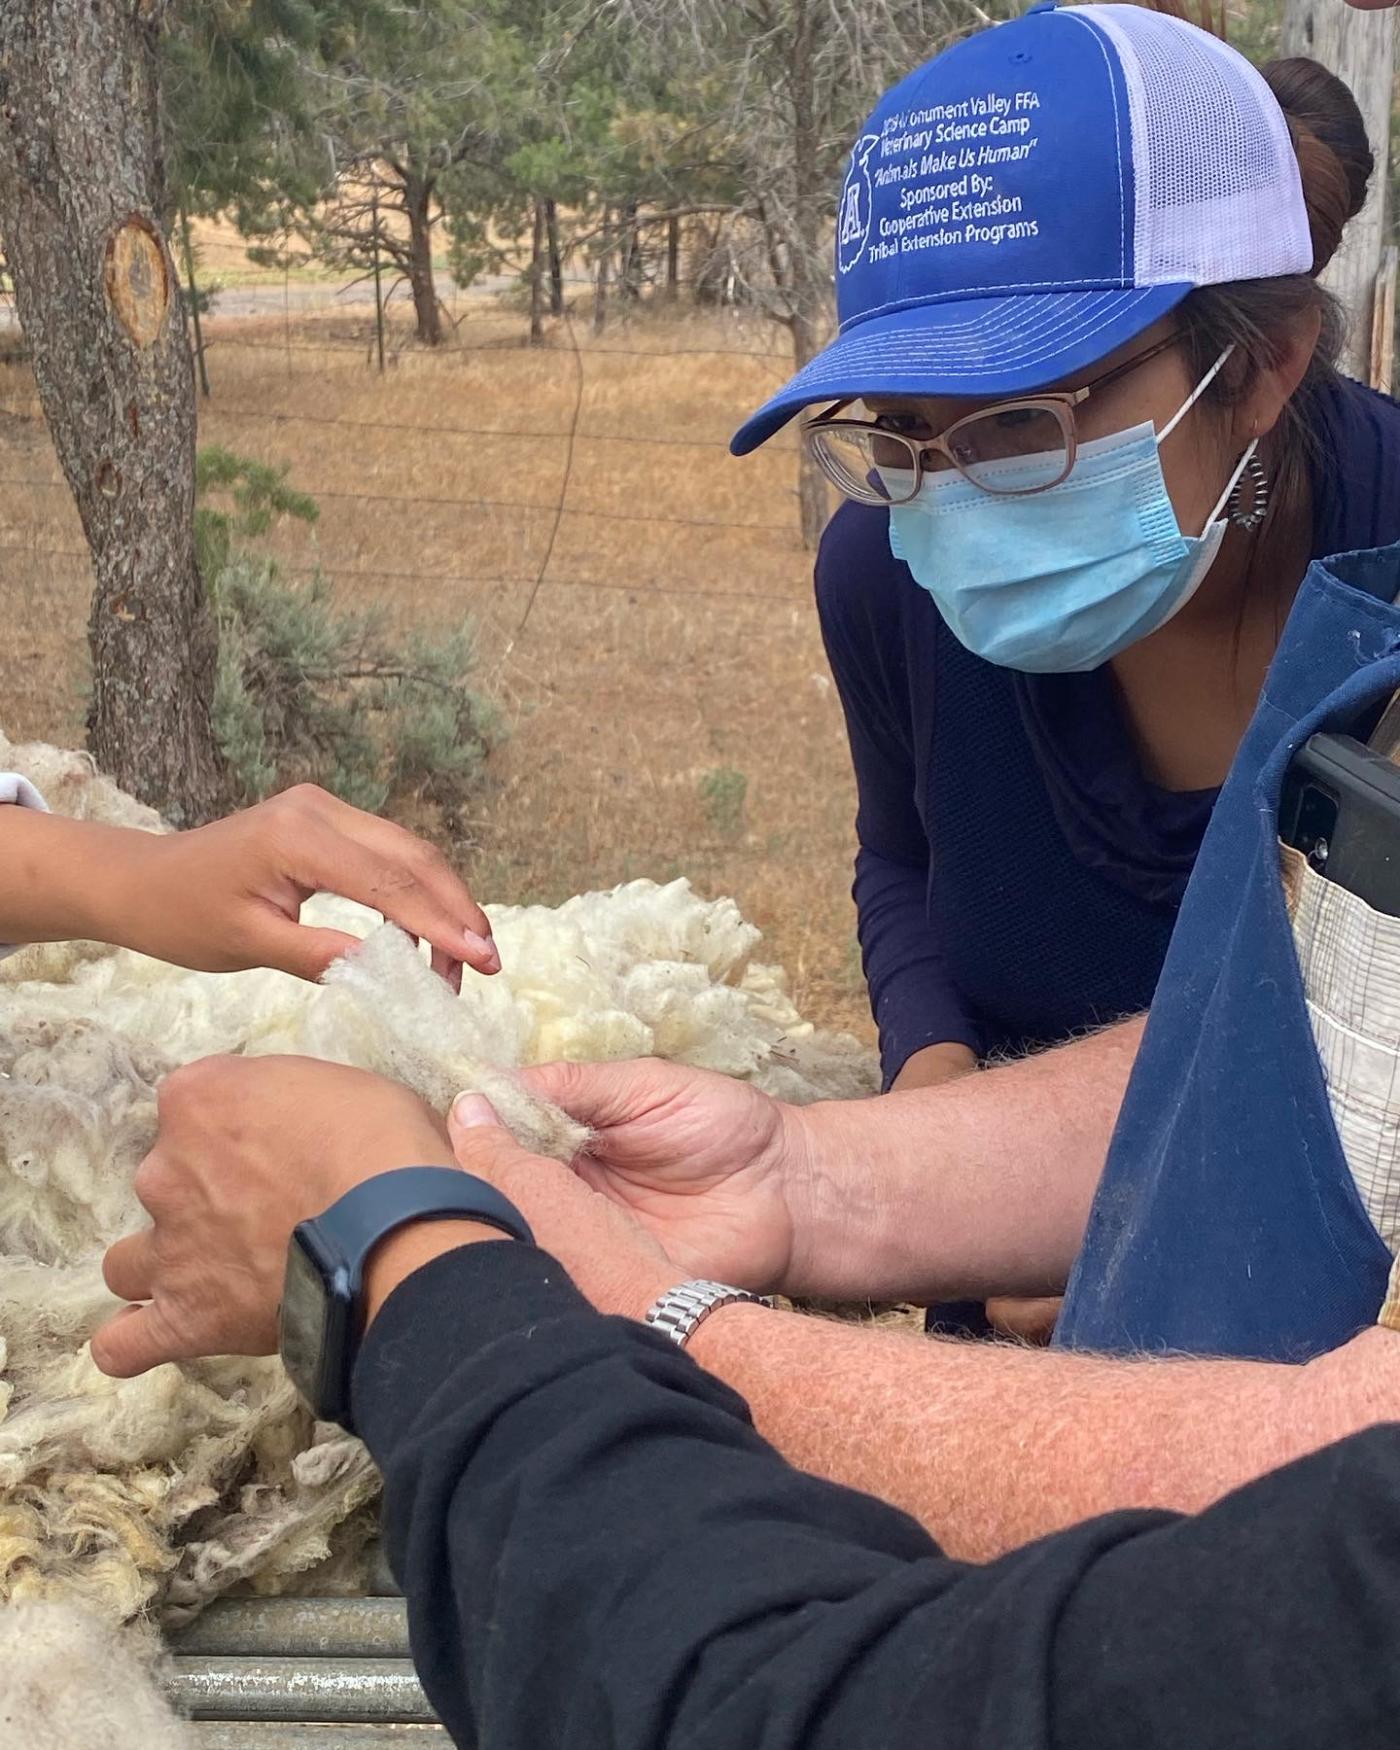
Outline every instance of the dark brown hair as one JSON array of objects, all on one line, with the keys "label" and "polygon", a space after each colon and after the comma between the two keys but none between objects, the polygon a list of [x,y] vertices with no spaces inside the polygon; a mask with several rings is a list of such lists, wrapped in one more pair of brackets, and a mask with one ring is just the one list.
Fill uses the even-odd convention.
[{"label": "dark brown hair", "polygon": [[1361,113],[1348,86],[1319,63],[1302,57],[1272,61],[1261,70],[1286,117],[1298,161],[1313,250],[1311,273],[1201,287],[1184,300],[1179,315],[1191,366],[1199,379],[1228,345],[1235,349],[1206,398],[1227,407],[1247,396],[1259,372],[1281,363],[1303,324],[1320,321],[1319,339],[1306,375],[1260,450],[1272,485],[1268,514],[1254,547],[1256,560],[1290,540],[1308,506],[1308,461],[1321,444],[1318,393],[1334,381],[1346,327],[1341,307],[1316,278],[1339,248],[1346,225],[1362,208],[1375,162]]}]

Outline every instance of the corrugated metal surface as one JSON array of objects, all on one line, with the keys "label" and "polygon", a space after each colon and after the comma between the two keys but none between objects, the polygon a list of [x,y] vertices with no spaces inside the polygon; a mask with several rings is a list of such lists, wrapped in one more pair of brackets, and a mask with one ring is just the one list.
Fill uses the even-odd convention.
[{"label": "corrugated metal surface", "polygon": [[199,1750],[452,1750],[452,1741],[441,1726],[311,1724],[203,1722],[192,1726],[193,1740]]},{"label": "corrugated metal surface", "polygon": [[450,1750],[451,1742],[424,1695],[409,1657],[406,1609],[401,1597],[236,1599],[219,1601],[173,1638],[166,1685],[173,1703],[195,1722],[192,1731],[199,1750]]},{"label": "corrugated metal surface", "polygon": [[171,1640],[172,1650],[181,1655],[283,1656],[354,1659],[367,1658],[408,1659],[409,1651],[406,1611],[403,1599],[388,1597],[311,1598],[279,1597],[263,1599],[229,1599],[214,1604]]},{"label": "corrugated metal surface", "polygon": [[194,1655],[176,1657],[165,1683],[174,1705],[194,1718],[302,1722],[375,1722],[432,1723],[435,1719],[409,1659]]}]

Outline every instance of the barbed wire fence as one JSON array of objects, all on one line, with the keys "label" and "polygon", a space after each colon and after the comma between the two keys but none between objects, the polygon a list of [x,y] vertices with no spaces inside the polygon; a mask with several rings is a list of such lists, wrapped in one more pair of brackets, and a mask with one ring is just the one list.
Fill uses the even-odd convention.
[{"label": "barbed wire fence", "polygon": [[[615,311],[610,328],[581,345],[573,306],[551,322],[554,338],[525,340],[526,316],[497,282],[483,290],[451,287],[452,339],[438,350],[418,347],[406,322],[392,326],[391,370],[377,372],[375,307],[360,281],[298,283],[295,304],[289,275],[255,274],[243,246],[214,240],[201,244],[201,257],[225,250],[244,284],[213,285],[201,343],[212,381],[211,394],[200,400],[202,420],[245,428],[273,456],[278,429],[332,432],[354,443],[358,433],[386,433],[415,441],[505,439],[558,443],[565,448],[556,491],[519,497],[304,486],[315,501],[340,508],[404,508],[429,514],[508,513],[542,519],[548,531],[539,563],[513,571],[475,571],[343,563],[328,553],[312,563],[278,560],[287,575],[374,584],[449,584],[480,593],[524,590],[524,604],[506,633],[498,663],[508,659],[544,591],[559,589],[797,605],[804,599],[800,590],[684,579],[630,568],[627,577],[586,576],[558,565],[559,535],[566,523],[636,525],[633,559],[645,556],[645,529],[737,532],[747,542],[805,566],[794,469],[780,517],[685,515],[685,469],[666,466],[667,494],[652,494],[647,509],[603,509],[576,502],[577,458],[583,446],[614,445],[665,452],[726,452],[727,439],[662,430],[601,430],[585,419],[585,397],[593,371],[614,361],[743,359],[765,378],[762,393],[784,380],[792,368],[786,334],[759,319],[693,307],[707,325],[728,324],[723,344],[690,344],[684,320],[660,333],[647,319],[660,297],[643,298],[633,312]],[[558,358],[561,382],[569,385],[567,418],[557,426],[393,417],[395,371],[425,361],[480,370],[490,361],[522,358]],[[218,361],[244,355],[282,355],[291,381],[358,375],[385,384],[383,417],[246,405],[238,394],[238,378],[222,380]],[[26,443],[22,457],[6,433],[43,425],[43,416],[19,348],[14,359],[0,358],[0,495],[55,495],[55,514],[39,523],[61,523],[68,487],[51,453]],[[0,517],[0,553],[44,561],[87,562],[86,547],[45,539],[8,540]],[[11,300],[0,288],[0,340],[19,331]],[[514,324],[505,337],[474,338],[474,324]],[[592,276],[565,275],[566,294],[590,291]],[[673,318],[692,309],[663,305]]]},{"label": "barbed wire fence", "polygon": [[[567,312],[531,343],[528,306],[508,289],[459,293],[447,343],[435,350],[416,343],[408,301],[392,329],[388,369],[377,370],[373,303],[330,281],[302,286],[300,303],[252,275],[217,298],[204,326],[211,395],[196,393],[200,445],[220,444],[257,463],[293,463],[287,484],[322,507],[315,532],[293,517],[265,548],[286,580],[325,579],[348,614],[384,606],[405,632],[448,633],[468,615],[481,631],[470,686],[497,708],[511,732],[490,798],[462,813],[448,830],[486,892],[553,903],[563,893],[640,874],[687,877],[742,896],[802,988],[812,985],[844,1025],[860,1025],[861,1003],[847,988],[845,799],[850,774],[820,642],[800,513],[796,436],[780,433],[756,461],[729,458],[729,433],[792,373],[790,335],[759,313],[646,295],[631,311],[616,296],[606,331],[594,333],[587,277],[570,276]],[[14,627],[0,727],[20,738],[82,737],[91,558],[49,435],[11,303],[0,285],[0,570]]]}]

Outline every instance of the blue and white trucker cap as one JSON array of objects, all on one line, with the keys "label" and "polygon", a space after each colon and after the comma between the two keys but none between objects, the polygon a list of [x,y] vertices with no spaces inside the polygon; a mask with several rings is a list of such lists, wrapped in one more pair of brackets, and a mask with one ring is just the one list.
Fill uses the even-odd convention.
[{"label": "blue and white trucker cap", "polygon": [[1285,117],[1259,72],[1230,46],[1185,21],[1127,4],[1059,6],[1048,0],[1017,20],[981,31],[927,62],[884,97],[855,146],[838,208],[836,233],[837,337],[737,432],[732,452],[748,454],[808,404],[869,395],[1014,396],[1076,374],[1144,331],[1198,286],[1308,272],[1314,259],[1300,177]]}]

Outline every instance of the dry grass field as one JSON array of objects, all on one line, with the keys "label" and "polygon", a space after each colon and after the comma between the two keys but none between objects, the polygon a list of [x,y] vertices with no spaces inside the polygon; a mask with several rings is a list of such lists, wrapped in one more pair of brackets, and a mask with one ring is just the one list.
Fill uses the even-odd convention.
[{"label": "dry grass field", "polygon": [[[456,852],[481,898],[547,902],[630,877],[687,875],[702,892],[734,894],[789,971],[799,1003],[815,1018],[869,1033],[848,895],[853,795],[839,713],[814,620],[809,558],[798,537],[791,441],[739,463],[724,450],[732,426],[786,375],[781,334],[760,322],[650,309],[594,338],[585,317],[553,326],[547,350],[530,350],[519,314],[482,297],[459,303],[455,342],[435,356],[416,349],[396,325],[384,375],[369,360],[370,312],[320,294],[283,308],[279,275],[253,314],[207,320],[212,398],[201,406],[201,440],[290,467],[291,481],[320,500],[320,525],[278,528],[270,544],[289,568],[322,568],[345,605],[381,604],[405,624],[446,625],[470,614],[480,627],[481,681],[503,708],[511,736],[491,761],[491,785]],[[9,634],[0,653],[0,723],[11,736],[73,740],[81,735],[88,574],[77,520],[58,473],[25,364],[0,361],[0,561]]]}]

